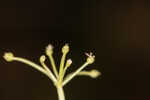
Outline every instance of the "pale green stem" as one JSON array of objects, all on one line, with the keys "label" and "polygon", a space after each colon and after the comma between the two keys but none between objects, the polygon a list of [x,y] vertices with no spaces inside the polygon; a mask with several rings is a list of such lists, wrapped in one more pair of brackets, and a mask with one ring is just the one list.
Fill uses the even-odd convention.
[{"label": "pale green stem", "polygon": [[48,55],[49,58],[52,66],[52,69],[56,77],[58,77],[58,73],[56,67],[55,62],[52,55]]},{"label": "pale green stem", "polygon": [[72,74],[68,75],[68,78],[67,76],[63,83],[63,87],[65,85],[72,79],[80,72],[90,63],[85,62],[87,63],[85,63],[79,68],[74,72]]},{"label": "pale green stem", "polygon": [[50,78],[53,82],[54,84],[58,81],[53,77],[53,79],[51,75],[46,72],[48,71],[46,71],[40,66],[34,63],[33,62],[23,58],[18,57],[14,57],[13,60],[21,62],[31,66],[32,67],[41,72]]},{"label": "pale green stem", "polygon": [[63,76],[64,66],[66,55],[66,53],[63,53],[61,60],[59,73],[59,81],[61,84]]},{"label": "pale green stem", "polygon": [[82,71],[79,73],[78,74],[78,75],[83,76],[90,76],[92,78],[96,78],[102,74],[97,70],[92,70],[90,71]]},{"label": "pale green stem", "polygon": [[80,72],[76,75],[80,75],[83,76],[81,75],[86,76],[90,76],[90,72],[88,71],[83,71],[81,72]]},{"label": "pale green stem", "polygon": [[62,76],[62,81],[64,77],[68,68],[68,66],[65,66]]},{"label": "pale green stem", "polygon": [[[90,75],[89,71],[83,71],[79,72],[76,76],[90,76]],[[73,71],[72,74],[71,72],[68,76],[67,74],[67,77],[74,73]]]},{"label": "pale green stem", "polygon": [[57,86],[58,99],[61,100],[65,100],[65,98],[64,91],[62,86]]},{"label": "pale green stem", "polygon": [[56,82],[57,81],[55,77],[50,70],[43,61],[41,64],[45,69],[51,78],[51,80],[54,80]]}]

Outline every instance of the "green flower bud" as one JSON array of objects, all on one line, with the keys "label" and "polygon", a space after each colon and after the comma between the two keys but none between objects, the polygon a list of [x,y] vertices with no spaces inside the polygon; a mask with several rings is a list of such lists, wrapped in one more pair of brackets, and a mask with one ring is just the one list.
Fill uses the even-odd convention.
[{"label": "green flower bud", "polygon": [[46,59],[47,58],[43,55],[40,57],[40,61],[41,63],[45,61]]},{"label": "green flower bud", "polygon": [[88,56],[87,61],[87,63],[92,64],[95,60],[95,56],[91,53],[87,54],[89,53],[84,53]]},{"label": "green flower bud", "polygon": [[8,52],[3,55],[5,56],[3,56],[6,61],[10,62],[14,60],[14,56],[13,53],[9,52]]},{"label": "green flower bud", "polygon": [[67,44],[66,43],[64,47],[63,45],[62,52],[63,53],[68,53],[69,51],[69,45]]},{"label": "green flower bud", "polygon": [[90,75],[92,78],[96,78],[102,74],[97,70],[92,70],[90,71]]},{"label": "green flower bud", "polygon": [[46,48],[46,55],[49,55],[47,56],[52,55],[53,51],[53,47],[50,43]]}]

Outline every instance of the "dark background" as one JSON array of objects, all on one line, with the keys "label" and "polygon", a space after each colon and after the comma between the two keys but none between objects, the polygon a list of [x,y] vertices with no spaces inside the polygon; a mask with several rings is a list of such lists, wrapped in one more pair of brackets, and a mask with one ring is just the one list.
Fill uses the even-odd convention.
[{"label": "dark background", "polygon": [[86,77],[77,77],[65,87],[66,100],[147,100],[149,97],[149,88],[150,80],[149,82],[150,62],[150,30],[149,26],[150,20],[150,3],[143,0],[122,0],[118,1],[114,0],[5,0],[0,2],[0,73],[0,100],[58,100],[55,88],[51,82],[42,74],[24,64],[16,62],[8,63],[2,57],[5,52],[11,51],[17,56],[28,58],[39,64],[38,58],[44,53],[45,47],[50,43],[54,44],[55,50],[54,55],[58,66],[61,55],[61,48],[65,43],[69,43],[71,50],[69,56],[73,61],[72,67],[70,69],[71,71],[77,69],[86,59],[84,52],[93,51],[96,56],[96,62],[88,67],[87,69],[97,69],[102,72],[102,76],[97,79],[93,79]]}]

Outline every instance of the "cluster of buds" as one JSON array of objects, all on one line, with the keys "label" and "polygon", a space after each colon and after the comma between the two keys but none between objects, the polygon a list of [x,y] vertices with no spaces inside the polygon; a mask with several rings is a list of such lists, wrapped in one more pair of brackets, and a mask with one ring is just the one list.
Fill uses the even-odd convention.
[{"label": "cluster of buds", "polygon": [[[61,94],[61,95],[60,95],[59,100],[65,100],[63,95],[62,94],[62,90],[58,87],[62,87],[68,83],[72,79],[76,76],[80,75],[85,76],[89,76],[93,78],[95,78],[99,76],[100,74],[101,73],[97,70],[85,71],[86,70],[82,70],[90,64],[94,63],[95,59],[95,57],[91,52],[89,53],[85,53],[85,54],[87,57],[87,59],[85,63],[75,71],[66,76],[66,72],[71,65],[72,64],[72,60],[70,59],[66,60],[66,56],[69,51],[69,45],[67,44],[62,47],[62,57],[60,63],[59,72],[56,66],[55,61],[53,57],[53,47],[50,43],[46,48],[45,52],[46,54],[46,56],[44,55],[41,56],[39,60],[42,66],[38,65],[31,61],[24,58],[16,57],[12,54],[14,53],[9,52],[5,53],[3,57],[4,57],[5,60],[9,62],[14,61],[18,61],[29,65],[37,70],[41,72],[50,78],[58,90],[58,94]],[[48,57],[51,63],[52,68],[52,72],[47,65],[45,64],[46,58],[46,57]]]}]

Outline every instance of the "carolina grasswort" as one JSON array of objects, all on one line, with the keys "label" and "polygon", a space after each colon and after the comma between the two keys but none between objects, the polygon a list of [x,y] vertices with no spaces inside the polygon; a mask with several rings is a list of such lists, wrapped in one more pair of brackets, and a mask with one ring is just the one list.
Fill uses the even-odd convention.
[{"label": "carolina grasswort", "polygon": [[[70,59],[66,60],[66,56],[69,51],[69,47],[68,44],[64,45],[62,48],[62,55],[60,63],[59,71],[57,70],[54,58],[53,57],[53,47],[50,43],[46,48],[47,49],[45,51],[46,55],[42,55],[39,60],[40,60],[41,66],[31,61],[24,58],[16,57],[10,52],[6,52],[3,57],[4,57],[5,60],[9,62],[16,61],[18,61],[26,64],[30,66],[44,74],[52,81],[57,90],[58,95],[58,99],[61,100],[65,100],[65,96],[63,88],[66,84],[76,76],[90,76],[91,78],[95,78],[99,76],[100,74],[100,72],[99,71],[94,69],[95,70],[88,71],[82,70],[86,67],[91,64],[95,61],[95,56],[91,53],[85,53],[87,57],[87,59],[85,63],[75,71],[70,73],[71,74],[66,75],[65,76],[66,72],[71,65],[72,64],[72,60]],[[48,68],[46,64],[45,65],[46,56],[47,56],[48,57],[51,63],[52,69],[52,71]]]}]

